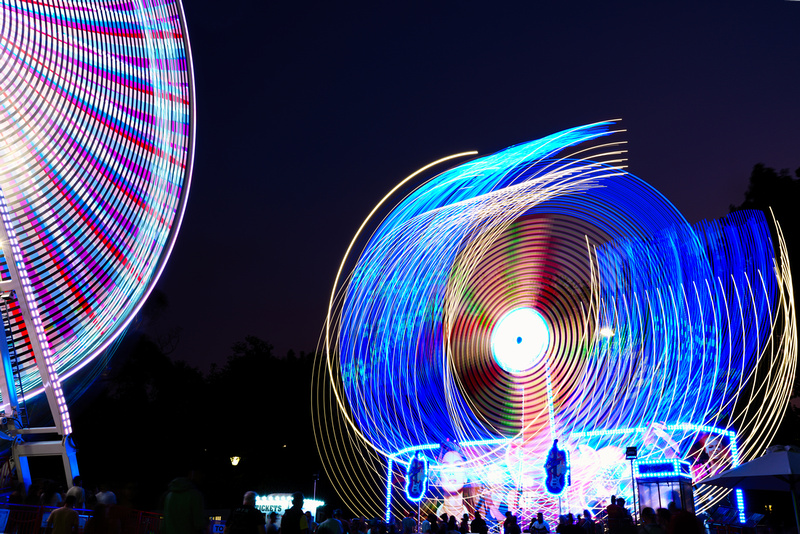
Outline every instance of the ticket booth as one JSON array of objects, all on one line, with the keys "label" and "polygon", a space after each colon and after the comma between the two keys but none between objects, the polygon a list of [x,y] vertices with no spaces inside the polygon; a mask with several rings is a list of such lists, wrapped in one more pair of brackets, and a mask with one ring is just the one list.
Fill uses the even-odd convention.
[{"label": "ticket booth", "polygon": [[674,459],[664,459],[660,460],[634,460],[634,474],[637,486],[639,505],[639,510],[648,507],[656,510],[660,508],[668,508],[672,502],[680,509],[694,513],[695,508],[689,462]]}]

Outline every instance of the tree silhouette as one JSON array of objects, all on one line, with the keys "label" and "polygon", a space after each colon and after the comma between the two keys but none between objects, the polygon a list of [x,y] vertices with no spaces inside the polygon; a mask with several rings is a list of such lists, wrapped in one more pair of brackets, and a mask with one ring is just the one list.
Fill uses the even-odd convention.
[{"label": "tree silhouette", "polygon": [[[800,218],[797,213],[800,202],[800,179],[800,167],[795,172],[793,178],[788,169],[776,170],[759,163],[752,170],[744,201],[741,205],[729,207],[731,212],[748,209],[756,209],[765,212],[769,218],[770,210],[774,215],[783,232],[788,250],[793,280],[798,280],[797,276],[800,257]],[[800,445],[800,409],[791,402],[783,421],[775,437],[774,443]],[[800,373],[796,373],[792,394],[795,399],[800,395]],[[798,295],[796,291],[794,297],[796,303]]]},{"label": "tree silhouette", "polygon": [[[785,235],[791,261],[800,255],[800,240],[800,218],[796,216],[800,199],[800,180],[793,178],[788,169],[776,170],[759,163],[754,166],[750,178],[744,201],[740,206],[730,206],[730,212],[748,209],[755,209],[763,211],[769,216],[771,209],[774,214]],[[800,167],[795,172],[795,177],[800,178]],[[793,271],[795,262],[792,261]]]},{"label": "tree silhouette", "polygon": [[[220,368],[215,367],[206,375],[185,362],[171,360],[161,344],[140,332],[131,332],[126,338],[111,361],[111,369],[97,381],[76,412],[75,436],[82,473],[90,485],[106,480],[119,490],[131,483],[135,484],[138,497],[133,504],[141,509],[156,509],[162,493],[172,478],[185,475],[189,470],[200,470],[205,477],[201,487],[208,507],[225,509],[240,502],[244,491],[254,490],[260,493],[311,491],[313,474],[320,469],[310,418],[310,389],[313,355],[302,353],[297,357],[291,352],[285,357],[277,357],[269,343],[251,335],[235,343],[225,364]],[[234,468],[230,461],[230,456],[241,456],[241,463]]]}]

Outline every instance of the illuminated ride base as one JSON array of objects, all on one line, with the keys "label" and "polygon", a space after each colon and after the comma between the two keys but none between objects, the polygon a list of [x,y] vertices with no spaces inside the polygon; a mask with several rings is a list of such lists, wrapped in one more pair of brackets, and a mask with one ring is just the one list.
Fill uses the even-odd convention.
[{"label": "illuminated ride base", "polygon": [[[381,201],[354,238],[334,284],[323,348],[314,376],[314,413],[317,442],[329,478],[352,511],[388,519],[414,508],[457,516],[480,511],[490,522],[503,520],[506,509],[520,515],[523,527],[539,510],[552,520],[559,512],[601,511],[613,493],[633,506],[631,475],[689,477],[695,482],[757,456],[768,446],[786,407],[794,375],[797,335],[789,265],[780,228],[759,211],[736,212],[722,219],[690,225],[670,202],[644,182],[622,169],[621,142],[599,140],[613,133],[614,123],[606,122],[571,129],[462,164],[420,184],[392,209],[369,238],[361,234],[393,192],[409,185],[412,175]],[[706,511],[730,491],[700,484],[693,495],[697,512]],[[343,276],[351,251],[362,238],[366,244],[348,276]],[[562,463],[544,467],[555,439]],[[744,521],[743,492],[736,490],[734,503]],[[639,449],[634,465],[625,460],[626,446]]]},{"label": "illuminated ride base", "polygon": [[[194,101],[189,48],[180,0],[145,0],[127,3],[92,0],[25,1],[0,0],[3,30],[0,53],[0,308],[3,322],[0,343],[0,408],[3,418],[2,437],[10,441],[19,479],[30,484],[28,456],[61,455],[69,484],[77,471],[65,381],[88,365],[103,365],[98,357],[124,331],[151,292],[164,267],[175,240],[185,208],[194,148]],[[53,426],[32,426],[25,407],[43,392],[49,408]],[[27,434],[55,436],[49,440],[23,441]]]}]

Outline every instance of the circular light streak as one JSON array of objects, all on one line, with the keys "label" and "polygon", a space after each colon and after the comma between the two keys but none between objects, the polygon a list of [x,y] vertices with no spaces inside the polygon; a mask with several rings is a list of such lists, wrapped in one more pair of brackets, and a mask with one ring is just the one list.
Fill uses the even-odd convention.
[{"label": "circular light streak", "polygon": [[491,335],[491,348],[493,356],[502,369],[510,373],[519,373],[526,371],[539,364],[549,345],[549,329],[543,316],[537,311],[531,308],[523,307],[510,311],[500,319],[494,328]]},{"label": "circular light streak", "polygon": [[129,324],[153,288],[171,252],[186,205],[194,148],[194,95],[190,51],[181,4],[178,0],[161,0],[144,4],[97,1],[28,2],[0,0],[4,44],[0,57],[0,186],[5,236],[0,264],[0,278],[10,280],[8,265],[12,262],[19,268],[19,287],[24,288],[36,332],[28,331],[23,320],[23,307],[13,296],[4,305],[9,340],[19,362],[22,388],[27,399],[42,391],[42,378],[35,363],[30,339],[35,336],[47,360],[52,382],[69,377],[103,351]]},{"label": "circular light streak", "polygon": [[[430,491],[452,516],[463,505],[501,520],[503,506],[526,513],[558,507],[544,486],[544,459],[555,438],[568,454],[572,483],[561,497],[570,509],[592,508],[612,494],[629,495],[630,467],[624,459],[625,446],[637,446],[642,462],[674,457],[688,462],[695,481],[757,455],[773,436],[788,400],[796,359],[797,335],[789,264],[779,225],[774,244],[767,218],[759,212],[738,212],[718,221],[689,224],[670,202],[644,182],[623,170],[619,143],[597,141],[613,133],[613,123],[599,123],[565,131],[462,164],[427,180],[396,205],[377,226],[356,259],[344,258],[333,294],[315,381],[313,417],[320,452],[329,475],[350,508],[372,516],[404,510],[402,472],[417,453],[428,459]],[[546,328],[546,349],[529,351],[522,363],[502,365],[504,352],[494,341],[503,319],[517,310],[536,311]],[[726,492],[700,485],[695,497],[700,510],[708,507]],[[463,489],[451,483],[452,473],[464,473]],[[506,340],[528,339],[512,329]]]}]

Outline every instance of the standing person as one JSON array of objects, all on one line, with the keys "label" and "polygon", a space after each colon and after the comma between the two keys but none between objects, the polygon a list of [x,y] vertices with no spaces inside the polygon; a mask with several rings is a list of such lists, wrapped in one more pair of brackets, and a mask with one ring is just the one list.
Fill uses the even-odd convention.
[{"label": "standing person", "polygon": [[583,534],[583,530],[578,526],[573,523],[573,518],[571,513],[559,516],[559,523],[555,531],[560,534]]},{"label": "standing person", "polygon": [[266,534],[264,514],[255,508],[256,496],[256,492],[249,491],[244,494],[242,505],[232,510],[224,529],[224,534]]},{"label": "standing person", "polygon": [[482,518],[481,513],[476,511],[472,522],[470,526],[470,531],[474,534],[488,534],[488,528],[486,522]]},{"label": "standing person", "polygon": [[273,511],[268,516],[268,522],[266,526],[266,534],[278,534],[277,517],[277,513]]},{"label": "standing person", "polygon": [[414,512],[410,510],[406,512],[406,516],[402,520],[402,534],[413,534],[416,529],[416,522],[413,517]]},{"label": "standing person", "polygon": [[596,531],[595,524],[590,511],[588,509],[584,509],[583,514],[583,520],[579,524],[587,534],[595,534]]},{"label": "standing person", "polygon": [[658,524],[656,512],[651,507],[645,507],[641,513],[641,520],[642,524],[637,531],[641,534],[666,534],[666,530]]},{"label": "standing person", "polygon": [[461,522],[459,526],[459,532],[462,534],[468,534],[470,530],[469,518],[469,514],[464,512]]},{"label": "standing person", "polygon": [[427,534],[431,533],[436,534],[437,530],[437,525],[438,521],[436,515],[432,513],[429,513],[425,520],[422,521],[420,530],[421,534]]},{"label": "standing person", "polygon": [[634,527],[633,519],[631,514],[625,506],[625,499],[620,496],[617,500],[618,507],[622,510],[621,525],[621,531],[626,533],[631,531]]},{"label": "standing person", "polygon": [[113,492],[109,490],[108,484],[102,482],[99,487],[100,491],[96,493],[95,497],[98,503],[103,504],[107,506],[111,506],[117,504],[116,496]]},{"label": "standing person", "polygon": [[543,512],[538,512],[536,518],[536,519],[531,521],[529,528],[529,532],[532,534],[550,533],[550,527],[548,523],[543,519]]},{"label": "standing person", "polygon": [[609,534],[615,534],[624,530],[625,510],[618,505],[618,501],[615,495],[611,496],[610,504],[606,507],[607,519],[607,526]]},{"label": "standing person", "polygon": [[304,501],[304,495],[300,492],[294,493],[292,503],[294,505],[284,512],[281,522],[281,534],[309,534],[309,527],[307,519],[302,509]]},{"label": "standing person", "polygon": [[62,497],[58,492],[58,488],[55,482],[47,481],[45,485],[45,488],[40,498],[40,504],[44,506],[57,507],[61,505],[61,501]]},{"label": "standing person", "polygon": [[512,514],[509,518],[509,523],[506,529],[506,534],[521,534],[521,529],[517,522],[517,517]]},{"label": "standing person", "polygon": [[305,515],[306,517],[309,530],[309,534],[315,534],[318,527],[318,524],[314,519],[310,511],[305,511]]},{"label": "standing person", "polygon": [[324,521],[318,526],[317,531],[320,534],[344,534],[342,522],[334,517],[333,517]]},{"label": "standing person", "polygon": [[342,529],[344,534],[349,534],[351,529],[350,522],[344,518],[343,513],[341,509],[336,509],[333,513],[333,518],[339,521],[342,525]]},{"label": "standing person", "polygon": [[85,491],[82,485],[82,479],[79,475],[73,478],[73,486],[67,491],[66,496],[70,496],[71,495],[75,497],[75,508],[85,508]]},{"label": "standing person", "polygon": [[206,526],[206,521],[202,494],[196,488],[190,479],[185,477],[179,477],[169,482],[168,491],[164,498],[163,508],[164,516],[162,527],[163,534],[199,534],[205,532]]},{"label": "standing person", "polygon": [[48,518],[46,525],[46,534],[77,534],[79,530],[79,517],[77,512],[73,509],[75,500],[75,496],[68,496],[63,506],[53,511]]},{"label": "standing person", "polygon": [[447,534],[460,534],[457,522],[456,517],[451,515],[448,521],[447,526]]},{"label": "standing person", "polygon": [[671,513],[667,509],[663,508],[656,509],[657,520],[657,524],[666,532],[669,528],[671,521]]}]

